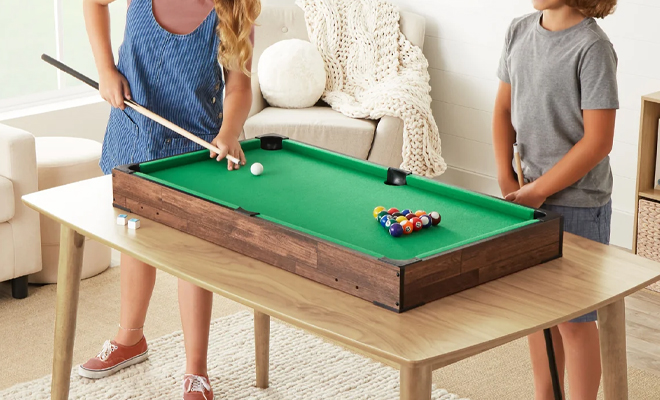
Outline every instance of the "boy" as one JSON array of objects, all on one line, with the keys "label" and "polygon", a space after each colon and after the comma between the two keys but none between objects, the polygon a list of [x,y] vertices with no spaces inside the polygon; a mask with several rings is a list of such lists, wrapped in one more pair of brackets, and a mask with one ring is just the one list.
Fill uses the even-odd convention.
[{"label": "boy", "polygon": [[[537,208],[541,207],[564,215],[564,230],[608,245],[610,233],[612,179],[608,155],[612,149],[616,110],[619,106],[616,76],[617,56],[608,38],[594,20],[612,14],[617,0],[532,0],[537,12],[514,20],[508,30],[498,72],[500,83],[494,111],[493,136],[499,183],[503,196],[509,201]],[[556,326],[552,330],[561,385],[566,366],[572,400],[595,400],[600,383],[601,370],[596,312]],[[553,394],[543,333],[538,332],[528,337],[534,374],[535,400],[553,400]],[[520,189],[512,165],[512,145],[518,142],[526,185]]]}]

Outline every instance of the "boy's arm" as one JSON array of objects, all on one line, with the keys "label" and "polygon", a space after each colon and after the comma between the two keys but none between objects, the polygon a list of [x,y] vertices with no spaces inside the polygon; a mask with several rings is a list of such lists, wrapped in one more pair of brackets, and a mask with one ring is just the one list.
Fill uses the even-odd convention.
[{"label": "boy's arm", "polygon": [[514,174],[511,162],[513,158],[513,144],[515,143],[516,133],[511,121],[511,85],[503,81],[500,81],[493,114],[493,145],[497,169],[498,181],[503,197],[519,189],[518,183]]},{"label": "boy's arm", "polygon": [[83,0],[83,6],[84,18],[88,36],[99,76],[99,92],[102,98],[110,103],[114,107],[124,109],[124,97],[130,98],[130,91],[128,83],[124,77],[116,69],[112,49],[110,35],[110,18],[108,5],[115,0]]},{"label": "boy's arm", "polygon": [[506,196],[508,200],[534,207],[539,207],[549,196],[562,190],[578,181],[603,160],[611,151],[613,143],[616,111],[615,109],[599,109],[595,110],[583,110],[584,127],[585,133],[583,138],[552,168],[545,174],[519,191]]}]

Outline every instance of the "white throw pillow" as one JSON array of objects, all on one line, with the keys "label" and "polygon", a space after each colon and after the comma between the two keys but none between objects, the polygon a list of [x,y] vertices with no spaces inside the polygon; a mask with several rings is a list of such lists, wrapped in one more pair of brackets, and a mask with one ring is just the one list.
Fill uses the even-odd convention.
[{"label": "white throw pillow", "polygon": [[317,103],[324,91],[326,82],[326,75],[324,62],[315,45],[307,41],[296,39],[291,39],[278,42],[270,46],[262,53],[258,65],[258,75],[260,87],[265,100],[272,106],[283,108],[303,108],[310,107]]}]

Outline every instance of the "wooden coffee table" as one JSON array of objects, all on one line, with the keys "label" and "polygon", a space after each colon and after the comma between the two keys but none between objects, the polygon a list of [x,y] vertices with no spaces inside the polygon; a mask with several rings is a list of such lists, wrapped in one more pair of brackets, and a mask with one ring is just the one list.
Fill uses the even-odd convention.
[{"label": "wooden coffee table", "polygon": [[140,229],[134,232],[116,224],[116,216],[122,212],[112,207],[112,185],[110,177],[101,177],[24,196],[27,205],[62,224],[57,296],[57,308],[51,396],[56,400],[68,398],[84,240],[86,236],[150,264],[157,268],[254,309],[256,346],[256,386],[264,388],[268,386],[269,322],[271,316],[318,335],[400,370],[402,400],[430,400],[432,371],[591,311],[598,310],[605,398],[609,400],[624,400],[628,398],[624,298],[660,279],[660,265],[621,250],[568,234],[564,238],[564,257],[461,292],[400,314],[377,307],[371,303],[144,218]]}]

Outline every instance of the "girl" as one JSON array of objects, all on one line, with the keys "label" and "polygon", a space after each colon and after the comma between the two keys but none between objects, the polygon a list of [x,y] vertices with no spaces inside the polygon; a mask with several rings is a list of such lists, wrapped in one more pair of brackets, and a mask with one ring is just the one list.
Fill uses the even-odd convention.
[{"label": "girl", "polygon": [[[494,110],[493,139],[501,191],[507,200],[537,208],[541,207],[564,215],[564,230],[605,244],[609,243],[610,229],[612,178],[608,155],[612,148],[616,110],[619,106],[616,76],[617,56],[608,38],[593,18],[602,18],[613,12],[617,0],[533,0],[533,5],[539,12],[515,19],[508,30],[498,73],[501,80]],[[557,326],[552,329],[561,384],[565,365],[570,386],[570,398],[574,400],[596,400],[601,372],[598,334],[594,312]],[[528,337],[533,368],[536,400],[550,400],[554,398],[542,331]],[[523,162],[523,174],[528,184],[519,189],[512,165],[512,146],[517,140]]]},{"label": "girl", "polygon": [[[241,160],[241,165],[245,165],[245,157],[237,139],[247,118],[252,100],[250,78],[254,21],[260,12],[260,0],[129,0],[124,41],[119,51],[119,63],[115,66],[110,39],[108,4],[115,0],[85,0],[83,4],[86,26],[98,71],[101,96],[113,106],[108,123],[100,165],[106,174],[118,165],[149,160],[201,149],[201,147],[124,106],[124,98],[131,99],[216,146],[221,150],[220,154],[210,153],[219,161],[229,154]],[[114,339],[106,342],[98,355],[79,367],[79,375],[90,378],[101,378],[147,359],[148,347],[142,331],[156,276],[156,269],[126,255],[121,256],[121,311],[119,329]],[[181,279],[179,285],[179,300],[186,353],[186,373],[184,377],[184,400],[213,399],[213,394],[207,374],[207,350],[213,294]],[[241,166],[228,162],[229,171]]]}]

